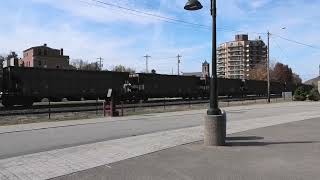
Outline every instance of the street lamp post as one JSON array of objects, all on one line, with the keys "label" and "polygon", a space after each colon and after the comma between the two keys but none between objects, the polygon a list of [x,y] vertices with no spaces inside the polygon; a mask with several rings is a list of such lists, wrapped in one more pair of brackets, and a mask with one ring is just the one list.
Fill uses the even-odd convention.
[{"label": "street lamp post", "polygon": [[[213,20],[212,27],[213,27],[212,34],[212,73],[210,80],[210,99],[209,108],[206,115],[205,120],[205,130],[204,141],[205,145],[212,146],[217,146],[225,144],[226,132],[226,112],[219,110],[218,99],[218,83],[217,70],[217,66],[216,45],[217,47],[216,38],[216,0],[211,0],[211,15]],[[198,0],[188,0],[184,8],[184,9],[192,11],[202,9],[203,6],[201,4]]]}]

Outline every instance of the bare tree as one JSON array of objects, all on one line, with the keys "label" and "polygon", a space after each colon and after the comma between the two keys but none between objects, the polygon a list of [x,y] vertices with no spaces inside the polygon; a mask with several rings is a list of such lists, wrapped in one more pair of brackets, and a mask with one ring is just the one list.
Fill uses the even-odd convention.
[{"label": "bare tree", "polygon": [[97,71],[101,71],[101,69],[98,63],[99,62],[90,63],[87,61],[85,61],[81,59],[75,59],[71,61],[71,66],[75,67],[78,70],[84,70]]},{"label": "bare tree", "polygon": [[301,84],[302,82],[302,80],[298,74],[293,73],[293,79],[292,83],[295,84]]},{"label": "bare tree", "polygon": [[16,60],[18,60],[18,54],[17,56],[16,52],[12,51],[6,56],[5,60],[9,60],[13,58]]},{"label": "bare tree", "polygon": [[285,65],[281,63],[276,63],[275,68],[274,66],[273,72],[272,79],[279,82],[286,83],[293,82],[293,73],[291,67],[290,69],[288,65]]},{"label": "bare tree", "polygon": [[[271,81],[275,81],[284,83],[288,83],[301,84],[302,81],[298,74],[293,73],[292,69],[287,65],[278,62],[273,65],[271,65],[270,70],[270,77]],[[253,80],[261,80],[266,81],[267,79],[267,72],[266,65],[264,64],[259,64],[257,65],[256,65],[252,68],[251,69],[249,74],[249,78]]]},{"label": "bare tree", "polygon": [[261,80],[266,81],[267,79],[267,73],[266,64],[262,63],[260,64],[258,64],[252,67],[249,72],[250,72],[249,75],[249,79],[254,80]]},{"label": "bare tree", "polygon": [[114,67],[112,71],[120,72],[124,72],[135,73],[136,71],[132,68],[126,67],[122,65],[118,65]]},{"label": "bare tree", "polygon": [[2,78],[3,70],[3,61],[5,60],[4,56],[0,56],[0,78]]}]

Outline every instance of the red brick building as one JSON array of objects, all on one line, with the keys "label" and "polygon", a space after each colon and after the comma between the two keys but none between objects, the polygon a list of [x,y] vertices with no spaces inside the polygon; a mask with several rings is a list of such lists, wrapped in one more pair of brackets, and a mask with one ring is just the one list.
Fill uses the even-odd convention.
[{"label": "red brick building", "polygon": [[21,66],[30,67],[36,67],[54,69],[66,69],[70,68],[69,61],[69,56],[65,56],[63,50],[64,49],[54,49],[47,46],[47,44],[42,45],[44,46],[40,46],[32,47],[24,51],[23,52],[23,57],[21,60],[20,64]]}]

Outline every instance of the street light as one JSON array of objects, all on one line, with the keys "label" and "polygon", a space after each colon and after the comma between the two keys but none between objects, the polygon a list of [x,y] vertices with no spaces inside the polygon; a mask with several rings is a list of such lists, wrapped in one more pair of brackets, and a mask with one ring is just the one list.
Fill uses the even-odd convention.
[{"label": "street light", "polygon": [[197,0],[189,0],[186,4],[184,8],[186,10],[192,10],[190,11],[198,10],[203,8],[202,4]]},{"label": "street light", "polygon": [[[204,144],[210,146],[217,145],[217,146],[225,144],[226,132],[226,113],[220,110],[218,104],[218,86],[217,69],[216,46],[216,0],[211,0],[211,15],[213,20],[212,41],[212,76],[210,79],[210,99],[209,108],[205,120],[205,127]],[[184,9],[192,11],[198,10],[204,8],[198,0],[188,0],[184,8]]]}]

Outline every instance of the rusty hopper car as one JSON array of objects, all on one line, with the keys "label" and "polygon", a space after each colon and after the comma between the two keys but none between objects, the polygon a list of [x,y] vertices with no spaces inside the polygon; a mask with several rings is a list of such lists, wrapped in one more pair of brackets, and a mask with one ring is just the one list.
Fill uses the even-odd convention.
[{"label": "rusty hopper car", "polygon": [[4,82],[2,102],[4,106],[22,105],[29,106],[35,101],[39,101],[44,98],[48,98],[53,101],[58,101],[63,99],[61,98],[66,98],[69,100],[80,100],[81,98],[90,99],[105,98],[109,89],[113,89],[113,92],[119,92],[123,90],[123,85],[129,76],[129,73],[102,71],[93,71],[50,69],[31,68],[21,67],[9,67],[4,69]]},{"label": "rusty hopper car", "polygon": [[133,89],[136,89],[135,100],[139,99],[142,100],[146,100],[150,98],[178,97],[187,98],[199,97],[201,93],[200,92],[200,87],[201,83],[199,77],[191,76],[181,76],[171,75],[149,74],[140,73],[136,74],[130,75],[130,84],[134,85]]}]

